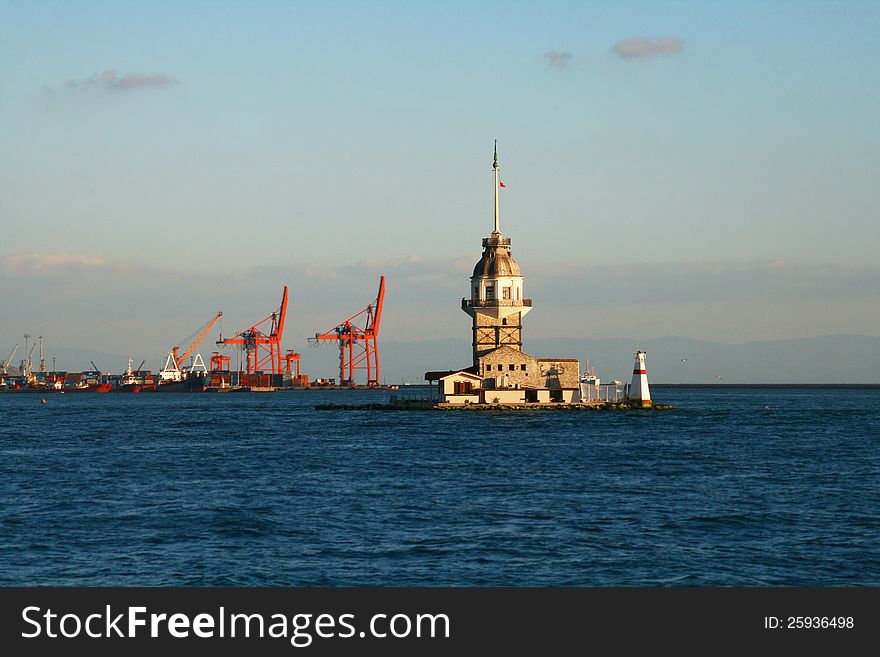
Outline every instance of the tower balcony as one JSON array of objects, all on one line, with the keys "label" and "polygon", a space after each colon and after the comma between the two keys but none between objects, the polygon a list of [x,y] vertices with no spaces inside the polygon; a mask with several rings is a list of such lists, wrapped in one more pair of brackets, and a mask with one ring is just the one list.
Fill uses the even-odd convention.
[{"label": "tower balcony", "polygon": [[482,239],[482,245],[484,248],[489,247],[496,247],[501,246],[510,247],[511,243],[511,238],[498,234]]},{"label": "tower balcony", "polygon": [[523,316],[532,310],[532,299],[515,300],[505,299],[495,299],[489,300],[471,299],[463,298],[461,304],[462,310],[472,317],[478,315],[491,317],[499,321],[507,317],[518,314]]},{"label": "tower balcony", "polygon": [[463,298],[461,304],[462,309],[466,311],[472,308],[487,308],[510,307],[523,307],[532,308],[532,299],[513,300],[509,299],[493,299],[489,300],[471,299]]}]

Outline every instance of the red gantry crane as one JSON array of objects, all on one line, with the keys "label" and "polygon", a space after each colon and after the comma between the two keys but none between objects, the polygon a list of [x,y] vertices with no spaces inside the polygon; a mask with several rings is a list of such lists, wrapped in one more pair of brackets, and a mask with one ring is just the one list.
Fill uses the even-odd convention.
[{"label": "red gantry crane", "polygon": [[229,372],[231,357],[224,355],[219,352],[213,352],[210,361],[211,366],[210,371],[213,372],[220,372],[224,371]]},{"label": "red gantry crane", "polygon": [[221,336],[217,343],[219,345],[240,345],[244,347],[247,355],[246,362],[246,370],[249,375],[259,372],[270,374],[282,374],[282,357],[280,345],[282,339],[288,299],[288,287],[284,285],[282,300],[279,310],[247,329],[230,338],[225,339]]},{"label": "red gantry crane", "polygon": [[300,370],[301,354],[293,350],[287,350],[287,353],[282,357],[285,365],[285,372],[292,375],[294,371],[292,367],[295,362],[295,378],[300,379],[301,374]]},{"label": "red gantry crane", "polygon": [[[377,386],[380,382],[380,367],[377,341],[380,325],[385,293],[385,278],[381,275],[378,294],[375,304],[369,305],[364,309],[326,332],[309,339],[310,344],[316,345],[324,341],[337,341],[340,353],[340,385],[354,385],[355,370],[366,370],[367,386]],[[356,322],[363,322],[363,327],[359,326]]]}]

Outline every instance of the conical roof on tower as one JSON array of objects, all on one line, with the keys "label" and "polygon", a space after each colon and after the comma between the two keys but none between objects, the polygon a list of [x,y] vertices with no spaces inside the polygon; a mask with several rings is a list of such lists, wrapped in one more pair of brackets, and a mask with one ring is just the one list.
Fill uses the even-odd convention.
[{"label": "conical roof on tower", "polygon": [[510,254],[509,247],[493,246],[495,247],[486,247],[482,256],[475,266],[473,273],[473,277],[487,277],[491,278],[507,276],[511,276],[520,277],[522,274],[519,266]]}]

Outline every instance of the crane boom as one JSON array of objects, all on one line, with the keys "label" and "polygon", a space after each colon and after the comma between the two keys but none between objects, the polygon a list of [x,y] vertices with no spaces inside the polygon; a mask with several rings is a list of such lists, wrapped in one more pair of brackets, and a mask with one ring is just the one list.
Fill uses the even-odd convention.
[{"label": "crane boom", "polygon": [[216,323],[222,317],[222,311],[219,311],[213,319],[209,321],[205,327],[201,331],[192,343],[183,354],[178,357],[177,354],[179,347],[173,349],[176,364],[179,368],[193,352]]},{"label": "crane boom", "polygon": [[282,359],[280,343],[282,338],[288,302],[288,286],[284,285],[281,305],[278,311],[272,313],[252,326],[238,333],[231,338],[220,337],[216,344],[224,346],[231,345],[239,345],[244,348],[247,354],[246,367],[248,375],[266,370],[272,374],[282,374]]},{"label": "crane boom", "polygon": [[34,343],[27,354],[26,360],[22,360],[20,364],[19,371],[20,375],[24,375],[30,380],[32,373],[32,355],[37,345],[38,344]]},{"label": "crane boom", "polygon": [[279,314],[276,329],[273,335],[276,337],[279,345],[282,339],[286,316],[286,312],[288,301],[288,288],[285,284],[283,291],[282,303],[279,310]]},{"label": "crane boom", "polygon": [[18,348],[18,344],[15,344],[9,355],[6,360],[2,362],[0,369],[2,369],[2,374],[8,374],[8,367],[14,357],[16,352]]},{"label": "crane boom", "polygon": [[380,325],[385,293],[385,276],[380,276],[380,284],[371,328],[375,334],[378,334]]}]

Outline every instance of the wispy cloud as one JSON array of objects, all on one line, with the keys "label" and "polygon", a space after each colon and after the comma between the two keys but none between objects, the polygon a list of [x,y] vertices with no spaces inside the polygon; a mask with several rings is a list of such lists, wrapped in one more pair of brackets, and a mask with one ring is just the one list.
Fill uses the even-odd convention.
[{"label": "wispy cloud", "polygon": [[114,69],[109,69],[97,74],[92,75],[82,80],[71,79],[59,88],[46,87],[48,92],[65,91],[101,91],[118,92],[142,89],[158,89],[165,88],[176,83],[176,78],[163,74],[151,74],[129,73],[120,76]]},{"label": "wispy cloud", "polygon": [[[229,328],[246,326],[247,319],[262,315],[276,303],[282,283],[289,283],[297,317],[291,319],[291,334],[304,336],[332,325],[374,299],[380,274],[388,278],[388,337],[397,338],[412,335],[435,338],[459,335],[465,319],[457,303],[467,292],[467,280],[476,255],[454,259],[403,258],[388,260],[367,260],[339,267],[298,264],[263,265],[233,273],[188,273],[152,266],[110,261],[95,256],[62,254],[19,254],[0,257],[0,295],[10,313],[0,313],[0,340],[5,329],[16,334],[22,317],[43,318],[50,325],[60,316],[76,318],[98,335],[102,319],[124,316],[149,327],[158,307],[167,315],[171,335],[185,335],[187,322],[198,325],[200,316],[222,308]],[[776,307],[775,316],[791,323],[822,324],[826,332],[855,332],[859,325],[877,325],[880,294],[880,268],[821,264],[751,263],[636,264],[605,266],[526,262],[529,293],[546,311],[529,316],[536,329],[544,323],[549,333],[561,312],[588,317],[590,312],[604,312],[611,321],[626,308],[652,307],[652,311],[638,315],[639,326],[655,326],[669,309],[686,309],[682,322],[691,316],[686,313],[716,307],[718,324],[736,327],[745,339],[759,338],[742,318],[759,307]],[[802,312],[806,304],[850,303],[849,315],[809,317]],[[68,324],[55,329],[68,331]],[[155,338],[138,336],[146,342]]]},{"label": "wispy cloud", "polygon": [[620,41],[612,46],[611,51],[621,59],[632,60],[647,60],[662,56],[676,55],[684,49],[684,40],[676,37],[662,37],[658,38],[636,37]]},{"label": "wispy cloud", "polygon": [[[880,267],[860,267],[832,264],[799,264],[780,262],[755,262],[744,264],[703,262],[699,263],[636,263],[616,265],[552,265],[534,263],[530,268],[533,292],[547,303],[563,303],[573,298],[583,300],[583,304],[662,303],[760,302],[777,303],[811,300],[845,299],[876,302],[880,297]],[[565,291],[564,280],[579,280],[578,292]]]},{"label": "wispy cloud", "polygon": [[16,254],[0,257],[0,275],[9,276],[42,274],[72,269],[80,270],[108,265],[108,261],[92,256],[72,254],[34,254]]},{"label": "wispy cloud", "polygon": [[[213,348],[217,334],[229,335],[243,329],[278,307],[283,283],[290,285],[290,300],[283,346],[302,352],[305,371],[315,376],[334,376],[339,364],[337,349],[309,349],[307,338],[330,328],[375,300],[380,273],[388,278],[382,335],[383,375],[390,381],[406,377],[417,382],[425,370],[467,364],[470,357],[470,320],[460,309],[460,299],[468,293],[468,276],[477,254],[457,259],[398,258],[366,261],[344,266],[296,264],[263,265],[231,272],[178,271],[141,262],[116,261],[88,255],[64,254],[21,254],[0,256],[0,348],[8,351],[24,331],[44,336],[52,357],[57,353],[60,368],[75,370],[87,367],[90,357],[101,367],[119,371],[129,357],[146,358],[149,368],[162,367],[167,350],[222,309],[221,325],[202,343],[203,357]],[[526,320],[527,351],[542,355],[581,355],[585,348],[610,378],[630,366],[630,339],[671,335],[731,343],[843,333],[877,333],[880,310],[880,268],[774,262],[743,264],[720,263],[597,265],[563,265],[549,260],[523,263],[528,296],[535,299],[535,310]],[[688,355],[690,369],[703,366],[688,342],[648,344],[658,377],[663,366],[682,373],[681,356]],[[834,380],[863,380],[872,369],[842,361],[830,369],[820,364],[817,369]],[[713,361],[710,382],[721,371],[727,381],[764,379],[732,367],[717,370]],[[388,343],[437,339],[436,345],[405,348]],[[588,338],[612,338],[605,346],[584,342]],[[866,353],[876,361],[875,342],[867,342]],[[60,350],[61,345],[75,345],[79,352]],[[700,352],[708,359],[715,355],[706,347]],[[771,344],[763,353],[776,354]]]},{"label": "wispy cloud", "polygon": [[555,68],[566,68],[570,63],[572,56],[570,52],[562,52],[552,49],[545,52],[543,56],[547,63],[548,67]]}]

